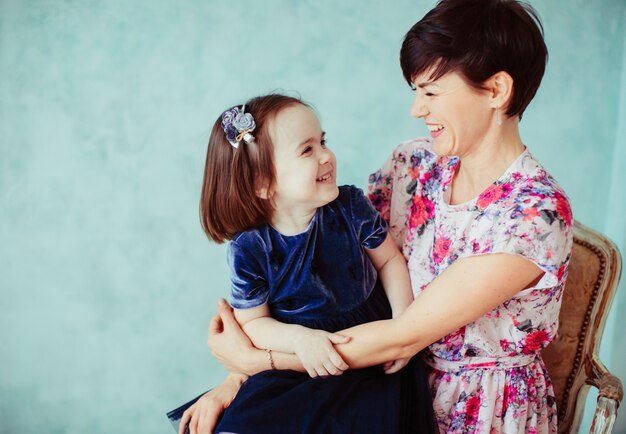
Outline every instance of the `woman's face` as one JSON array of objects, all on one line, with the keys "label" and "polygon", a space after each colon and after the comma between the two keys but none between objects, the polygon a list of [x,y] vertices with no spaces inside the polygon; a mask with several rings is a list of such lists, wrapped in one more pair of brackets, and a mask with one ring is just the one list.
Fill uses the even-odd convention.
[{"label": "woman's face", "polygon": [[435,81],[430,79],[431,70],[416,77],[413,82],[416,94],[411,109],[411,115],[417,118],[423,118],[433,140],[433,151],[439,155],[456,156],[463,157],[481,144],[493,125],[493,108],[490,104],[489,92],[478,90],[468,85],[457,72],[450,72]]}]

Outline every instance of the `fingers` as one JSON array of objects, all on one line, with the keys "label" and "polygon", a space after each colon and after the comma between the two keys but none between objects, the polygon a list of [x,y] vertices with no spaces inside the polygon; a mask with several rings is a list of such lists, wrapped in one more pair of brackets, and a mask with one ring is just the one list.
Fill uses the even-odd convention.
[{"label": "fingers", "polygon": [[191,418],[195,404],[185,410],[180,420],[179,425],[178,434],[184,434],[187,424]]},{"label": "fingers", "polygon": [[207,406],[204,410],[199,420],[198,427],[198,434],[212,434],[217,424],[217,420],[220,414],[222,409],[214,399],[207,402]]},{"label": "fingers", "polygon": [[344,361],[338,353],[333,349],[333,351],[329,354],[329,358],[332,363],[337,369],[341,371],[337,374],[333,375],[338,375],[342,373],[349,368],[348,364],[344,362]]},{"label": "fingers", "polygon": [[223,330],[223,323],[222,319],[219,314],[214,316],[214,318],[213,316],[209,325],[209,336],[214,335],[220,334]]},{"label": "fingers", "polygon": [[329,333],[328,336],[329,340],[334,344],[343,344],[348,343],[351,339],[351,337],[338,334],[334,333]]},{"label": "fingers", "polygon": [[198,413],[199,412],[194,412],[194,413],[188,426],[190,434],[197,434]]},{"label": "fingers", "polygon": [[225,326],[227,325],[238,324],[234,315],[232,307],[223,299],[218,299],[218,314],[222,319]]},{"label": "fingers", "polygon": [[325,368],[322,365],[315,367],[315,372],[318,374],[316,375],[321,377],[329,375]]},{"label": "fingers", "polygon": [[343,371],[339,369],[329,360],[328,360],[323,363],[323,365],[328,374],[335,376],[343,373]]},{"label": "fingers", "polygon": [[393,362],[389,368],[384,368],[385,375],[386,374],[392,374],[397,372],[404,368],[408,362],[407,360],[402,359],[398,360],[393,361]]}]

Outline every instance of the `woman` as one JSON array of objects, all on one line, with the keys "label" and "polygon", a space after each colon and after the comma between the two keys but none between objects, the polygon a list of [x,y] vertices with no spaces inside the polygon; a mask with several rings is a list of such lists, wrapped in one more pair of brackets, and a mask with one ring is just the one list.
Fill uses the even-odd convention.
[{"label": "woman", "polygon": [[[443,0],[407,32],[400,55],[404,76],[416,93],[411,112],[414,117],[424,119],[432,138],[408,141],[396,148],[383,168],[370,176],[370,200],[389,223],[391,232],[406,257],[416,299],[404,313],[395,319],[369,323],[342,331],[351,341],[335,347],[351,368],[367,367],[420,352],[430,367],[429,380],[440,432],[557,432],[554,394],[540,351],[555,337],[561,298],[568,267],[572,241],[572,216],[566,194],[526,148],[519,135],[519,123],[543,76],[547,55],[540,22],[531,7],[512,0]],[[267,369],[267,353],[254,348],[236,323],[228,306],[221,302],[218,316],[212,321],[208,341],[215,355],[231,372],[252,373]],[[227,406],[246,376],[232,373],[224,384],[203,397],[188,413],[211,429],[219,411]],[[275,368],[302,370],[294,355],[274,353]]]}]

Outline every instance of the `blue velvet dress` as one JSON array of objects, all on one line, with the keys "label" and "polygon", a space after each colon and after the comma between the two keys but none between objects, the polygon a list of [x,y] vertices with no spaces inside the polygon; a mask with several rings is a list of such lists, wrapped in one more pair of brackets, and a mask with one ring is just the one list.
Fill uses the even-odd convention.
[{"label": "blue velvet dress", "polygon": [[[228,257],[231,270],[232,294],[231,303],[235,309],[253,308],[267,303],[274,318],[280,321],[333,332],[371,321],[390,318],[391,309],[374,267],[364,250],[377,248],[387,236],[387,226],[359,188],[343,185],[336,200],[319,209],[305,232],[292,236],[283,235],[268,225],[238,234],[229,245]],[[231,405],[225,410],[215,432],[268,434],[285,433],[366,433],[421,433],[436,432],[426,371],[419,357],[415,357],[405,368],[396,374],[386,375],[380,366],[350,370],[341,375],[312,379],[307,374],[291,371],[268,370],[250,377],[243,385]],[[195,400],[167,414],[173,420],[180,419],[182,412]]]}]

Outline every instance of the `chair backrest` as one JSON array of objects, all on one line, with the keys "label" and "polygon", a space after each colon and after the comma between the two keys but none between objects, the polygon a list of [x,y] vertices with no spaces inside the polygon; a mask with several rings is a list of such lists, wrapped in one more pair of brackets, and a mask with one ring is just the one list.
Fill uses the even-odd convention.
[{"label": "chair backrest", "polygon": [[577,432],[582,416],[586,396],[591,384],[599,388],[598,372],[607,370],[599,360],[598,353],[602,335],[613,297],[616,291],[621,269],[621,257],[617,248],[607,237],[575,221],[574,228],[574,242],[567,280],[563,296],[557,338],[543,351],[543,357],[554,386],[557,402],[559,433]]}]

